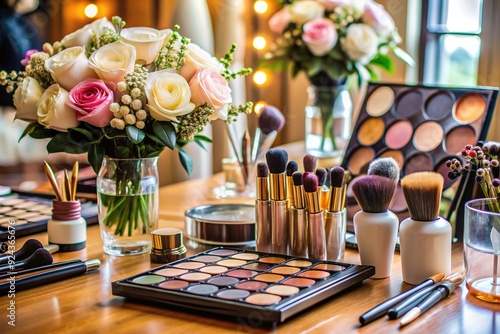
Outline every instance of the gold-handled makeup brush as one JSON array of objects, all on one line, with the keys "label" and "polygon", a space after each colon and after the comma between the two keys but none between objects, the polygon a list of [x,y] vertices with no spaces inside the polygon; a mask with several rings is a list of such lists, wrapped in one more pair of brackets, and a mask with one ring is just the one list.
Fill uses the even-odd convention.
[{"label": "gold-handled makeup brush", "polygon": [[303,157],[303,161],[304,171],[307,172],[315,172],[317,164],[317,159],[315,156],[308,154]]},{"label": "gold-handled makeup brush", "polygon": [[297,171],[298,169],[298,164],[294,161],[292,160],[288,162],[286,169],[287,190],[287,197],[289,201],[289,206],[291,207],[295,206],[294,198],[293,193],[293,182],[292,177],[293,173]]},{"label": "gold-handled makeup brush", "polygon": [[255,210],[256,226],[256,250],[263,252],[271,252],[271,235],[272,233],[270,217],[269,177],[269,172],[267,164],[263,162],[257,163],[256,192]]},{"label": "gold-handled makeup brush", "polygon": [[73,197],[71,184],[70,183],[70,179],[67,171],[65,168],[64,173],[64,187],[66,195],[66,199],[67,201],[71,201]]},{"label": "gold-handled makeup brush", "polygon": [[57,183],[57,180],[53,171],[49,164],[45,161],[44,162],[44,168],[46,176],[52,188],[57,199],[57,200],[62,201],[63,197]]},{"label": "gold-handled makeup brush", "polygon": [[315,173],[318,179],[318,193],[320,200],[320,206],[322,210],[325,210],[327,206],[328,198],[328,189],[324,187],[327,177],[327,171],[324,167],[320,167],[316,169]]},{"label": "gold-handled makeup brush", "polygon": [[342,205],[343,201],[342,198],[343,194],[345,170],[339,166],[334,166],[330,171],[330,192],[328,197],[329,199],[327,209],[330,212],[337,212],[343,209]]},{"label": "gold-handled makeup brush", "polygon": [[250,136],[248,130],[246,130],[242,138],[241,145],[242,162],[243,170],[243,175],[245,184],[248,184],[251,166],[251,155],[250,151],[251,147],[251,141]]},{"label": "gold-handled makeup brush", "polygon": [[294,256],[303,257],[308,257],[308,249],[307,230],[308,226],[307,221],[307,213],[306,213],[304,196],[302,184],[302,172],[296,171],[292,174],[292,197],[295,204],[289,208],[290,246],[290,254]]},{"label": "gold-handled makeup brush", "polygon": [[72,169],[71,183],[72,195],[71,201],[72,199],[72,201],[76,200],[77,185],[78,181],[79,167],[79,163],[80,162],[76,161],[75,162]]}]

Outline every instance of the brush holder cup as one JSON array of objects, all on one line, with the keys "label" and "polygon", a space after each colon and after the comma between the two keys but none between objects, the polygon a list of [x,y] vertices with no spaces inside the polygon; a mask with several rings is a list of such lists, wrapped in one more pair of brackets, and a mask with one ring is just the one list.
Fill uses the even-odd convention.
[{"label": "brush holder cup", "polygon": [[255,183],[255,167],[250,166],[248,177],[245,178],[243,174],[242,169],[236,158],[222,158],[222,167],[224,178],[224,184],[216,187],[211,191],[216,199],[225,198],[234,198],[238,197],[249,198],[254,198],[256,194]]},{"label": "brush holder cup", "polygon": [[499,204],[496,199],[480,199],[467,202],[465,208],[465,224],[463,245],[464,247],[464,258],[466,286],[470,294],[482,300],[496,303],[500,303],[500,213],[491,211],[498,211]]}]

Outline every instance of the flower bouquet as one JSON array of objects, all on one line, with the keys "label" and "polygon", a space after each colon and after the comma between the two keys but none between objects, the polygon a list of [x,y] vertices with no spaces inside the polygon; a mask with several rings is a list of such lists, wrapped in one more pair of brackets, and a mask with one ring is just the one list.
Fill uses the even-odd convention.
[{"label": "flower bouquet", "polygon": [[[216,119],[231,121],[240,113],[250,113],[253,103],[232,107],[231,91],[227,82],[239,75],[246,75],[252,71],[246,68],[234,73],[229,68],[236,45],[221,59],[217,59],[178,33],[179,27],[160,31],[149,27],[124,28],[125,22],[115,15],[111,22],[102,18],[66,36],[59,42],[44,44],[43,51],[30,50],[22,62],[26,66],[24,71],[0,72],[0,84],[5,85],[8,92],[14,92],[13,99],[17,111],[16,118],[30,122],[21,137],[51,138],[47,145],[47,152],[88,153],[88,161],[98,175],[99,203],[103,210],[99,212],[100,223],[113,229],[113,236],[120,236],[147,233],[156,219],[151,211],[153,193],[157,188],[157,173],[146,173],[156,180],[152,185],[146,182],[141,160],[156,159],[165,148],[178,149],[180,161],[189,175],[194,165],[183,147],[192,140],[203,147],[203,142],[211,142],[210,138],[199,134],[207,124]],[[137,164],[128,164],[130,159],[140,160]],[[105,177],[107,183],[105,187],[99,184]],[[156,160],[151,167],[156,170]]]},{"label": "flower bouquet", "polygon": [[[404,51],[397,46],[401,41],[393,20],[383,6],[371,0],[283,0],[283,8],[273,15],[269,22],[270,29],[280,36],[270,51],[265,54],[260,65],[273,70],[285,71],[289,70],[294,78],[303,71],[311,82],[310,92],[310,102],[318,111],[318,120],[321,124],[321,142],[320,151],[325,150],[325,145],[335,146],[334,137],[335,128],[350,130],[350,124],[334,126],[333,107],[337,100],[344,100],[349,97],[348,92],[342,93],[345,89],[345,83],[353,74],[357,74],[359,86],[364,81],[378,78],[377,67],[390,72],[394,71],[394,64],[388,53],[392,50],[395,55],[409,64],[413,64],[413,59]],[[352,103],[347,103],[344,108],[352,112]]]}]

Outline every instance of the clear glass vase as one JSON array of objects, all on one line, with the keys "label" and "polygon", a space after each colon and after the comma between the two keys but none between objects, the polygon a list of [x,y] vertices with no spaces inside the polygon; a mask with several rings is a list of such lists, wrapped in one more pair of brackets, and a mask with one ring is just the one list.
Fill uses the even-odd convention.
[{"label": "clear glass vase", "polygon": [[305,142],[306,152],[320,158],[333,158],[340,157],[344,151],[350,138],[351,130],[353,103],[346,84],[341,84],[332,86],[316,86],[312,85],[308,87],[308,102],[305,108]]},{"label": "clear glass vase", "polygon": [[105,157],[97,177],[98,211],[100,230],[103,243],[104,252],[111,255],[119,256],[140,254],[149,252],[151,248],[151,231],[157,228],[158,220],[158,188],[159,184],[157,162],[159,158],[127,159],[117,159]]}]

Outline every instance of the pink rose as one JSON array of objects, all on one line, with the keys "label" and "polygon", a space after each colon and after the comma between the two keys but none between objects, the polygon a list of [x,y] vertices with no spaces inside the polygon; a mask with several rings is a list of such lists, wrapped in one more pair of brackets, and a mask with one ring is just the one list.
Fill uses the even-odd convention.
[{"label": "pink rose", "polygon": [[389,35],[395,31],[395,24],[392,18],[384,8],[383,6],[377,3],[372,0],[367,0],[365,10],[362,19],[364,23],[370,26],[380,35],[385,37]]},{"label": "pink rose", "polygon": [[290,22],[291,18],[291,16],[287,8],[286,7],[281,9],[281,10],[277,12],[270,18],[269,23],[270,30],[275,33],[280,34],[287,28]]},{"label": "pink rose", "polygon": [[324,18],[320,18],[318,19],[314,19],[304,24],[304,32],[302,38],[309,50],[316,56],[322,56],[328,53],[337,44],[338,36],[333,22],[328,19]]},{"label": "pink rose", "polygon": [[350,5],[351,4],[351,0],[319,0],[320,3],[325,7],[327,11],[332,11],[337,7],[345,7]]},{"label": "pink rose", "polygon": [[[190,81],[189,84],[192,96],[191,97],[191,102],[198,106],[206,102],[217,110],[232,102],[231,91],[227,82],[218,71],[211,69],[205,69],[197,72]],[[217,117],[224,118],[222,114]]]},{"label": "pink rose", "polygon": [[30,60],[31,55],[32,55],[39,52],[39,51],[35,49],[31,49],[27,51],[26,52],[24,57],[25,58],[21,60],[21,64],[24,66],[27,66]]},{"label": "pink rose", "polygon": [[113,91],[107,87],[103,81],[98,79],[88,79],[71,88],[66,104],[77,111],[77,119],[97,127],[103,127],[109,124],[113,116],[109,108],[114,98]]}]

